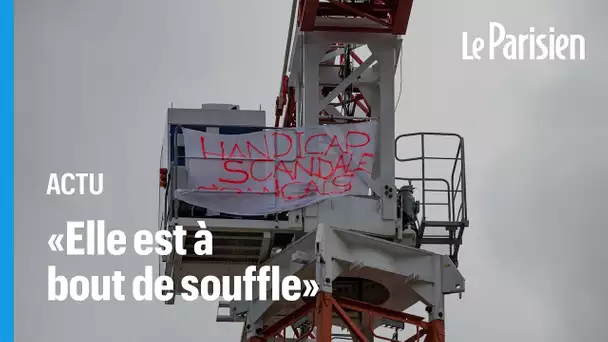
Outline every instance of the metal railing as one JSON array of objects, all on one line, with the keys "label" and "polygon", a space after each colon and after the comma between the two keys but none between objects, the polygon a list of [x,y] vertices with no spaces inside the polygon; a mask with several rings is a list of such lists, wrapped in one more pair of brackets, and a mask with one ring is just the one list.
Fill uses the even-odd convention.
[{"label": "metal railing", "polygon": [[[405,181],[410,185],[419,184],[420,215],[417,246],[428,245],[449,245],[449,254],[456,263],[457,256],[462,240],[463,229],[468,226],[465,156],[464,140],[459,134],[449,133],[419,132],[399,135],[395,140],[395,159],[401,163],[409,163],[418,162],[420,167],[416,175],[412,177],[396,177],[396,181]],[[427,151],[430,138],[457,139],[457,144],[455,155],[446,157],[434,155],[429,155]],[[417,138],[420,145],[419,154],[413,157],[405,158],[399,155],[399,142],[408,138]],[[442,167],[444,176],[435,176],[439,168],[434,167],[430,170],[429,161],[438,161],[451,162],[449,168]],[[424,231],[430,228],[445,228],[447,235],[431,235]],[[430,201],[429,197],[431,193],[445,194],[445,201],[437,202]],[[443,214],[440,218],[436,209],[431,216],[432,208],[443,208]],[[441,185],[438,189],[437,184]]]}]

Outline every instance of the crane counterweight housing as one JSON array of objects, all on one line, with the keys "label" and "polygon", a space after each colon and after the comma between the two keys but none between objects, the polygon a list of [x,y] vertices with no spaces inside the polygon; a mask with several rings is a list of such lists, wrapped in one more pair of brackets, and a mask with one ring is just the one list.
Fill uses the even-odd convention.
[{"label": "crane counterweight housing", "polygon": [[[291,275],[316,281],[321,290],[313,300],[301,299],[295,302],[254,299],[220,304],[230,313],[218,316],[218,321],[244,321],[242,341],[270,341],[280,336],[288,340],[328,341],[339,336],[331,328],[336,326],[347,328],[353,340],[372,341],[381,325],[414,333],[413,340],[444,341],[444,295],[464,292],[466,282],[458,269],[458,256],[464,230],[468,225],[464,139],[457,134],[424,132],[395,136],[395,76],[401,52],[401,36],[406,32],[412,1],[341,1],[295,0],[277,106],[275,127],[265,127],[266,112],[258,110],[245,110],[234,104],[206,104],[197,109],[169,108],[161,161],[161,181],[158,228],[171,231],[180,225],[188,231],[185,243],[188,253],[182,256],[174,252],[162,259],[161,273],[173,278],[178,294],[183,276],[242,276],[247,266],[278,265],[282,278]],[[334,132],[348,141],[349,127],[364,127],[374,140],[367,154],[374,157],[364,182],[354,187],[359,192],[328,196],[297,206],[284,206],[254,215],[239,214],[227,206],[199,205],[239,198],[241,208],[257,205],[273,192],[279,197],[278,187],[261,192],[251,189],[228,193],[219,188],[201,187],[192,180],[202,172],[216,172],[205,160],[205,140],[216,134],[229,140],[231,136],[265,137],[283,134],[311,135],[313,131]],[[213,255],[198,255],[193,252],[194,236],[202,219],[213,234]],[[275,139],[273,143],[274,157],[265,161],[277,187],[277,152],[281,144]],[[419,302],[427,306],[428,320],[402,312]],[[242,163],[243,158],[222,152],[221,163]],[[201,140],[203,158],[193,156],[191,147],[197,144]],[[208,202],[190,201],[201,192]],[[445,155],[428,154],[431,146]],[[286,328],[293,330],[293,339],[288,338]],[[356,175],[362,174],[360,169],[352,169]]]}]

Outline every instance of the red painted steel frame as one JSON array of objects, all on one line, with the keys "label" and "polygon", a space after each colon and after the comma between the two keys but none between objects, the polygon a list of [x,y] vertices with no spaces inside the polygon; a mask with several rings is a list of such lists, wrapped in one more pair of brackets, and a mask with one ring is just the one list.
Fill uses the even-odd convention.
[{"label": "red painted steel frame", "polygon": [[[369,3],[353,3],[343,0],[327,0],[330,2],[321,2],[318,0],[300,0],[299,5],[299,10],[298,25],[303,32],[310,31],[335,30],[346,32],[384,32],[402,35],[406,33],[408,23],[413,3],[413,0],[374,0]],[[354,17],[365,18],[373,22],[380,24],[383,28],[339,27],[323,27],[315,25],[317,17],[326,17],[324,16],[341,17]]]},{"label": "red painted steel frame", "polygon": [[[309,302],[283,318],[273,325],[262,330],[258,337],[250,338],[247,342],[264,342],[279,338],[279,340],[286,340],[285,330],[304,316],[312,315],[312,323],[308,332],[300,334],[296,333],[296,338],[300,340],[308,338],[321,342],[330,342],[332,338],[333,314],[335,313],[343,322],[352,335],[362,342],[369,342],[361,330],[350,318],[345,310],[354,311],[365,314],[369,317],[368,324],[372,332],[373,318],[384,318],[411,325],[416,326],[416,334],[405,340],[405,342],[416,342],[426,335],[425,342],[445,342],[443,321],[425,322],[422,317],[387,309],[380,306],[343,298],[336,298],[327,292],[320,292],[316,298],[316,302]],[[394,339],[374,335],[375,338],[393,342],[401,342]],[[316,336],[312,335],[313,327],[317,327]]]}]

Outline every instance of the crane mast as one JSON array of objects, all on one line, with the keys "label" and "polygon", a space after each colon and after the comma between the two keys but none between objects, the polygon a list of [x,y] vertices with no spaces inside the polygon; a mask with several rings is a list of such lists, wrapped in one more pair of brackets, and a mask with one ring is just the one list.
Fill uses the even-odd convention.
[{"label": "crane mast", "polygon": [[[246,265],[278,265],[282,278],[291,275],[316,281],[320,289],[314,299],[301,299],[295,302],[254,299],[220,304],[220,308],[228,308],[228,314],[218,314],[218,322],[239,321],[244,323],[242,340],[250,342],[275,341],[328,341],[341,338],[356,341],[373,341],[375,337],[390,341],[444,341],[445,295],[464,292],[464,278],[458,270],[458,255],[464,229],[468,223],[463,137],[452,133],[409,133],[395,137],[395,78],[401,53],[402,39],[407,29],[413,0],[294,0],[279,93],[276,100],[275,128],[308,128],[375,121],[378,130],[375,157],[367,196],[344,196],[329,199],[288,212],[253,218],[216,213],[181,202],[174,195],[189,170],[178,160],[180,127],[204,126],[207,132],[240,134],[263,129],[259,123],[264,114],[257,111],[244,111],[235,105],[207,105],[195,110],[169,108],[166,148],[164,175],[173,175],[163,194],[165,201],[161,206],[161,229],[171,230],[177,225],[195,229],[197,219],[205,219],[209,230],[213,231],[223,253],[208,257],[170,255],[162,261],[164,274],[172,276],[178,282],[184,274],[241,275]],[[426,149],[433,141],[447,141],[454,147],[450,156],[427,155]],[[411,333],[408,339],[377,336],[378,326]],[[403,312],[418,302],[425,303],[428,319]],[[401,145],[416,146],[417,156],[411,157],[400,156]],[[445,176],[436,176],[438,167],[429,162],[446,162]],[[396,160],[406,175],[396,175]],[[348,331],[336,333],[338,327]]]}]

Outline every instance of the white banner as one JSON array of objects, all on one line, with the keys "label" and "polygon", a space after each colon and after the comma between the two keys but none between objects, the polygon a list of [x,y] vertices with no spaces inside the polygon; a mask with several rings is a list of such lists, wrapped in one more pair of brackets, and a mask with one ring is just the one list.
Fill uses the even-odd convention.
[{"label": "white banner", "polygon": [[189,189],[178,189],[176,199],[214,211],[237,215],[262,215],[287,211],[303,207],[331,197],[350,195],[368,195],[369,187],[367,183],[371,176],[376,148],[376,135],[377,125],[374,121],[365,123],[317,126],[294,129],[280,129],[237,135],[226,135],[214,134],[183,128]]}]

